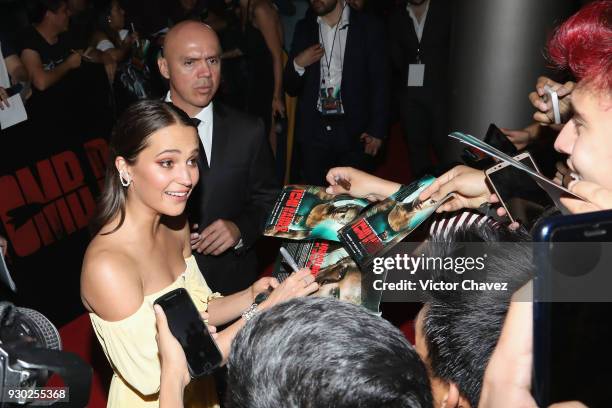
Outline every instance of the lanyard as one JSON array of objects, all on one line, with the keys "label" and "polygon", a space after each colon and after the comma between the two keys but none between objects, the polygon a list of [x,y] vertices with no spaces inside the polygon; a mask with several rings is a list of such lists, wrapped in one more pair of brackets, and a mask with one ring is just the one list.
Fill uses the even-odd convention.
[{"label": "lanyard", "polygon": [[[319,32],[323,45],[324,50],[325,62],[327,69],[327,76],[331,81],[331,65],[333,57],[333,53],[338,32],[340,28],[340,24],[342,20],[347,3],[345,3],[343,7],[338,21],[336,25],[329,58],[328,57],[324,39],[321,28],[319,23]],[[341,56],[341,70],[343,63],[341,54]]]}]

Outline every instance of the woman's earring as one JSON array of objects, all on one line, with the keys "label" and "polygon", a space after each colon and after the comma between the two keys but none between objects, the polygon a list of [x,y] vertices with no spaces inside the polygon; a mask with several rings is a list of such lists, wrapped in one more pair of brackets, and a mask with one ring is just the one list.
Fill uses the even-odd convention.
[{"label": "woman's earring", "polygon": [[112,21],[110,15],[107,19],[108,24],[111,24]]},{"label": "woman's earring", "polygon": [[130,180],[129,176],[125,175],[124,172],[119,172],[119,176],[121,184],[124,187],[129,187],[130,183],[131,185],[131,178]]}]

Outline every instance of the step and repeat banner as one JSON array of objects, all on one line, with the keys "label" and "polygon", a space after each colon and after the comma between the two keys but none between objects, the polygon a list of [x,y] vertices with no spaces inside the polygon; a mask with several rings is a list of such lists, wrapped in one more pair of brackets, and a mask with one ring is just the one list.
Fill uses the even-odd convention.
[{"label": "step and repeat banner", "polygon": [[90,238],[88,223],[95,211],[96,200],[103,181],[108,151],[108,141],[114,120],[111,90],[102,64],[85,64],[47,91],[33,94],[26,105],[29,120],[0,131],[0,149],[3,158],[0,162],[0,234],[8,240],[8,267],[17,287],[16,295],[3,283],[0,292],[1,299],[12,301],[18,305],[36,309],[48,317],[57,325],[62,325],[84,312],[79,296],[79,278],[82,259]]}]

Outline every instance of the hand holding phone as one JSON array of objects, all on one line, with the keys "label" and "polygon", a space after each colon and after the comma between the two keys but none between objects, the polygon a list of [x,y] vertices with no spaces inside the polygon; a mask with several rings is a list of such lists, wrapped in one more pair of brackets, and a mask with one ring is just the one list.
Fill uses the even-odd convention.
[{"label": "hand holding phone", "polygon": [[198,378],[212,373],[215,368],[219,367],[223,359],[222,355],[216,343],[212,337],[188,293],[184,288],[179,288],[169,292],[157,299],[154,303],[162,307],[166,316],[170,330],[180,343],[185,354],[189,371],[192,378]]},{"label": "hand holding phone", "polygon": [[544,89],[546,93],[545,98],[546,102],[550,101],[552,106],[554,119],[554,124],[561,124],[561,118],[559,106],[559,98],[557,92],[553,88],[548,85],[544,85]]},{"label": "hand holding phone", "polygon": [[[512,223],[519,222],[529,229],[541,215],[544,210],[555,205],[553,201],[543,189],[526,173],[517,169],[505,162],[502,162],[486,170],[485,174],[489,183],[494,191]],[[538,169],[530,154],[527,152],[516,156],[514,158],[539,173]]]},{"label": "hand holding phone", "polygon": [[181,382],[182,389],[190,382],[191,378],[187,363],[186,358],[181,345],[178,341],[172,334],[169,328],[167,320],[162,308],[158,305],[154,305],[157,330],[158,334],[156,338],[162,367],[162,377],[165,376]]},{"label": "hand holding phone", "polygon": [[486,143],[509,155],[514,155],[518,153],[517,149],[510,139],[506,135],[506,134],[499,129],[495,124],[491,123],[485,136],[484,141]]}]

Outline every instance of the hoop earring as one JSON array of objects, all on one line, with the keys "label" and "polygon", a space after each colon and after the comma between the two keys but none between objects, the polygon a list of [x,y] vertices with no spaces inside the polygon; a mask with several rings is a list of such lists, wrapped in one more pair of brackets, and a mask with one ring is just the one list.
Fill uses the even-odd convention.
[{"label": "hoop earring", "polygon": [[123,172],[119,172],[119,176],[121,185],[124,187],[129,187],[130,183],[131,185],[131,178],[130,180],[129,176],[124,176]]}]

